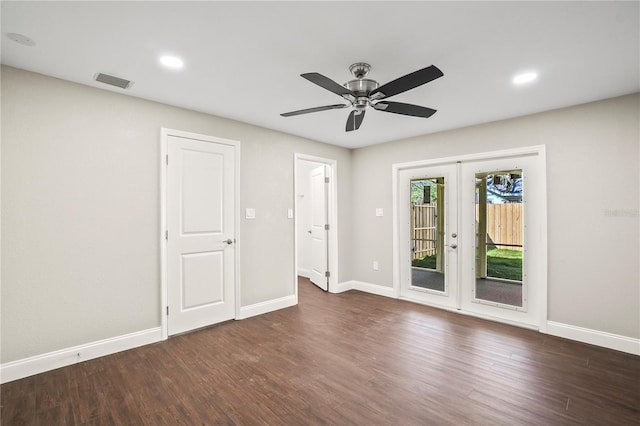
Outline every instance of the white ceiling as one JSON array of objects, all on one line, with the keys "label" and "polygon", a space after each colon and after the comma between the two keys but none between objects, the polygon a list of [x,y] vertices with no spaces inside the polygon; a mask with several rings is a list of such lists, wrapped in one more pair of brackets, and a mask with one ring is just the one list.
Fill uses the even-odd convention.
[{"label": "white ceiling", "polygon": [[[640,91],[640,2],[156,2],[1,2],[3,64],[105,89],[217,115],[321,141],[352,148],[553,109]],[[342,109],[286,118],[279,116],[282,112],[342,102],[342,98],[299,77],[301,73],[318,72],[342,84],[351,79],[349,64],[362,61],[372,64],[370,77],[381,84],[433,64],[444,72],[444,77],[389,99],[433,108],[439,111],[428,120],[369,110],[359,131],[345,133],[344,128],[349,111]],[[133,88],[123,91],[92,80],[97,71],[135,81]],[[536,70],[540,79],[531,84],[515,88],[510,81],[517,72]],[[186,65],[181,71],[164,69],[157,60],[165,53],[181,57]],[[5,36],[9,33],[20,33],[36,41],[35,47],[22,46]]]}]

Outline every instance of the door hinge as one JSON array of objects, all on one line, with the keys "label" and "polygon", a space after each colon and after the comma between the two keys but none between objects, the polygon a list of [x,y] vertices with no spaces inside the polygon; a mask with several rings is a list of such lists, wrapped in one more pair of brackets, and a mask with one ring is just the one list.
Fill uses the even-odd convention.
[{"label": "door hinge", "polygon": [[168,157],[168,153],[165,158],[166,158],[166,164],[167,166],[169,161]]},{"label": "door hinge", "polygon": [[329,177],[325,177],[324,181],[325,183],[329,183],[330,182],[330,178]]},{"label": "door hinge", "polygon": [[168,230],[165,230],[165,240],[168,240]]},{"label": "door hinge", "polygon": [[166,314],[168,317],[169,313],[169,306],[166,306]]},{"label": "door hinge", "polygon": [[327,230],[331,229],[330,228],[330,225],[329,224],[325,224],[325,225],[324,229]]},{"label": "door hinge", "polygon": [[325,277],[328,278],[330,277],[330,272],[328,271],[325,272]]}]

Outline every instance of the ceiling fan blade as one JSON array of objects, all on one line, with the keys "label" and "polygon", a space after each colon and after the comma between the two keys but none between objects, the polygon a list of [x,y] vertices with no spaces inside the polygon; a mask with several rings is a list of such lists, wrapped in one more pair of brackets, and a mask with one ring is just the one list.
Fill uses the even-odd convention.
[{"label": "ceiling fan blade", "polygon": [[374,109],[381,111],[411,116],[427,118],[433,115],[437,111],[433,109],[411,104],[384,101],[380,101],[373,105]]},{"label": "ceiling fan blade", "polygon": [[357,130],[360,126],[363,120],[365,115],[365,111],[363,110],[358,114],[356,110],[353,110],[350,114],[347,121],[346,126],[346,130],[347,132]]},{"label": "ceiling fan blade", "polygon": [[355,95],[352,91],[332,80],[318,73],[305,73],[300,76],[315,84],[338,95],[348,98],[355,99]]},{"label": "ceiling fan blade", "polygon": [[[443,72],[435,66],[433,65],[406,75],[383,85],[371,92],[370,96],[379,99],[387,98],[409,90],[429,82],[443,76]],[[375,96],[378,92],[380,95]]]},{"label": "ceiling fan blade", "polygon": [[284,113],[280,114],[281,116],[286,117],[294,116],[304,114],[323,111],[327,110],[344,108],[350,105],[337,104],[335,105],[330,105],[311,108],[300,110]]}]

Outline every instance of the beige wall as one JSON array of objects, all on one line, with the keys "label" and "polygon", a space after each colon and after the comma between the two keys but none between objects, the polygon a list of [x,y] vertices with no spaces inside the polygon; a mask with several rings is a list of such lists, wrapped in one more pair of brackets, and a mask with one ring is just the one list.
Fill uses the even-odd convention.
[{"label": "beige wall", "polygon": [[[2,363],[160,326],[159,202],[160,128],[165,127],[241,141],[241,212],[247,207],[256,207],[257,220],[241,221],[241,306],[245,306],[294,294],[294,221],[287,218],[287,208],[293,208],[293,154],[298,152],[337,160],[339,205],[348,206],[350,197],[350,151],[246,124],[118,94],[2,66],[2,294],[1,301]],[[348,209],[339,212],[340,281],[350,280],[350,246]]]},{"label": "beige wall", "polygon": [[[640,171],[639,150],[640,94],[627,96],[529,116],[409,139],[355,150],[352,159],[352,198],[353,279],[385,286],[392,286],[392,205],[391,164],[437,158],[543,144],[547,146],[548,204],[548,296],[549,320],[562,323],[636,338],[640,337],[639,216]],[[383,207],[386,214],[381,218],[374,215],[375,207]],[[379,260],[380,271],[372,271],[373,260]]]}]

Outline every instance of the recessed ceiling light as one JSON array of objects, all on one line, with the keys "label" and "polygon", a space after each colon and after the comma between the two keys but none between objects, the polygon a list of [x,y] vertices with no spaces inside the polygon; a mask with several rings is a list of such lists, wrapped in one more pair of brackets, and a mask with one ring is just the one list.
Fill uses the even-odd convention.
[{"label": "recessed ceiling light", "polygon": [[537,79],[537,75],[538,76],[536,72],[525,72],[527,73],[522,73],[515,76],[512,81],[514,84],[519,85],[531,82]]},{"label": "recessed ceiling light", "polygon": [[180,59],[176,57],[170,56],[164,56],[160,58],[160,62],[165,66],[170,68],[179,69],[183,67],[183,61]]},{"label": "recessed ceiling light", "polygon": [[31,47],[36,45],[34,44],[36,44],[34,40],[24,35],[16,33],[8,33],[7,36],[10,39],[22,45],[28,46]]}]

